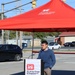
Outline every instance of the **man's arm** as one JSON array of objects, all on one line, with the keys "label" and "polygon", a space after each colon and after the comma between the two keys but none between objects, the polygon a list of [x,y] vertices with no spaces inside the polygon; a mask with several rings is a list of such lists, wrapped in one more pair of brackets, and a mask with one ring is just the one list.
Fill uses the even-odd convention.
[{"label": "man's arm", "polygon": [[40,51],[37,59],[41,59],[40,53],[41,55]]},{"label": "man's arm", "polygon": [[51,49],[51,54],[52,64],[50,65],[50,69],[51,68],[55,65],[56,61],[55,55],[53,51]]}]

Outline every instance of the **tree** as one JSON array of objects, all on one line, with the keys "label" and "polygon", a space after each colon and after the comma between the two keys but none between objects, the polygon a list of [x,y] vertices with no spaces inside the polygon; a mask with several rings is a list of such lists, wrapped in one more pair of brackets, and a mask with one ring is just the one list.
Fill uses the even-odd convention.
[{"label": "tree", "polygon": [[[42,39],[48,36],[54,36],[58,37],[60,33],[61,32],[34,32],[34,38],[41,38],[39,39],[44,40]],[[25,32],[24,35],[31,35],[33,33]]]},{"label": "tree", "polygon": [[54,36],[58,37],[61,32],[52,32],[50,33],[49,31],[48,35],[50,36]]},{"label": "tree", "polygon": [[42,39],[47,36],[53,36],[58,37],[60,33],[61,32],[35,32],[34,35],[35,38],[39,38]]},{"label": "tree", "polygon": [[40,32],[34,32],[34,38],[38,38],[43,39],[45,36],[46,38],[46,33]]},{"label": "tree", "polygon": [[16,37],[16,31],[10,31],[10,37],[9,35],[10,38],[8,39],[12,39]]}]

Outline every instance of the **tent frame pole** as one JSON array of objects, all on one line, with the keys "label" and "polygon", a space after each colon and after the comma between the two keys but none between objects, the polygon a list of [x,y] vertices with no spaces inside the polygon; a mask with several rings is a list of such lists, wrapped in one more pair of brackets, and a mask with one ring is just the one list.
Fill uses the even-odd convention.
[{"label": "tent frame pole", "polygon": [[32,32],[32,54],[31,58],[33,59],[33,55],[34,45],[34,32]]}]

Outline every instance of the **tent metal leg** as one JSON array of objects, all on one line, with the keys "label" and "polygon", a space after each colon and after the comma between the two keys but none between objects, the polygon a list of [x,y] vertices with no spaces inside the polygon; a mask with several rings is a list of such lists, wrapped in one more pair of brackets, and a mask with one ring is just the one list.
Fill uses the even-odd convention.
[{"label": "tent metal leg", "polygon": [[33,60],[33,56],[34,44],[34,32],[32,32],[32,57],[31,57]]}]

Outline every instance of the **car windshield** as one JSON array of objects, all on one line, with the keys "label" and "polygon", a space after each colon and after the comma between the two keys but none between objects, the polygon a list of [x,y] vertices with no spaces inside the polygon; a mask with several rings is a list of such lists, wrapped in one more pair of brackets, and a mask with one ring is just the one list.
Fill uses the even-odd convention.
[{"label": "car windshield", "polygon": [[52,42],[48,44],[50,45],[51,46],[52,46],[56,43]]},{"label": "car windshield", "polygon": [[74,43],[75,43],[75,42],[71,42]]},{"label": "car windshield", "polygon": [[2,48],[2,45],[0,45],[0,48]]},{"label": "car windshield", "polygon": [[57,45],[59,44],[55,42],[51,42],[50,44],[49,42],[49,46],[52,46]]},{"label": "car windshield", "polygon": [[70,44],[72,42],[67,42],[64,44]]},{"label": "car windshield", "polygon": [[58,45],[58,43],[55,43],[55,45]]},{"label": "car windshield", "polygon": [[7,48],[7,46],[5,45],[1,45],[0,48],[0,50],[6,50]]}]

